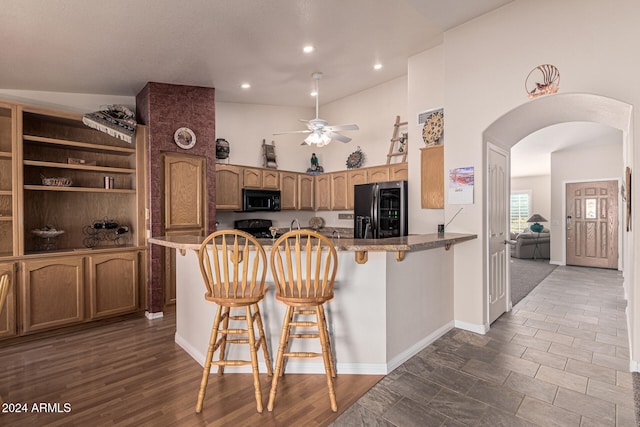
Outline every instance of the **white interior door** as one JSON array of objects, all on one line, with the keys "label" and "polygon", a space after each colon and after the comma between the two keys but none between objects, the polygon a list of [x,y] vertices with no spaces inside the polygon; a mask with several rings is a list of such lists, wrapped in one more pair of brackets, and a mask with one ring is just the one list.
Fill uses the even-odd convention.
[{"label": "white interior door", "polygon": [[488,244],[487,268],[488,280],[488,304],[489,324],[496,320],[503,313],[508,310],[509,301],[508,296],[509,282],[508,267],[509,255],[507,248],[509,226],[508,219],[509,197],[508,193],[510,177],[508,167],[510,154],[488,143],[487,150],[488,175],[487,180],[487,222]]}]

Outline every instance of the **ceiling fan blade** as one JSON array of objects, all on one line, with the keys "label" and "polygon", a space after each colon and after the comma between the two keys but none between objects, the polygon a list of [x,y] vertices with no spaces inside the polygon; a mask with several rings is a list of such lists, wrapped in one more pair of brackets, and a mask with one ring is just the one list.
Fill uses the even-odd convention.
[{"label": "ceiling fan blade", "polygon": [[354,124],[345,124],[341,125],[333,125],[325,127],[331,131],[336,131],[355,130],[359,130],[359,129],[358,125]]},{"label": "ceiling fan blade", "polygon": [[329,132],[327,135],[331,138],[339,141],[345,143],[349,142],[353,139],[352,138],[333,132]]},{"label": "ceiling fan blade", "polygon": [[271,134],[273,135],[289,134],[302,133],[311,133],[311,130],[302,130],[300,131],[289,131],[277,132]]}]

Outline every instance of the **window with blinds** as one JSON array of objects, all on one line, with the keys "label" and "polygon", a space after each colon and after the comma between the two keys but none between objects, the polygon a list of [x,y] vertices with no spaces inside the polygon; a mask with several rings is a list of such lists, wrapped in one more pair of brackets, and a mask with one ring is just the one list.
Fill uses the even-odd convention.
[{"label": "window with blinds", "polygon": [[528,225],[527,220],[531,214],[531,191],[516,191],[511,193],[510,208],[510,230],[513,232],[522,232]]}]

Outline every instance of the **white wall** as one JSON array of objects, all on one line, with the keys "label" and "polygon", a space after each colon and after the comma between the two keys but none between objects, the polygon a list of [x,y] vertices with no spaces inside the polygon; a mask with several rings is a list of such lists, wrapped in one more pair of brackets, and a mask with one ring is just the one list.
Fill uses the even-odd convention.
[{"label": "white wall", "polygon": [[[551,219],[551,179],[550,175],[544,175],[540,176],[532,176],[515,178],[511,178],[511,192],[520,190],[523,191],[531,191],[532,195],[531,206],[531,214],[537,213],[547,219]],[[544,223],[545,228],[549,228],[550,223]]]},{"label": "white wall", "polygon": [[[595,146],[558,151],[551,154],[551,222],[550,226],[551,236],[551,263],[564,265],[565,261],[563,226],[562,220],[565,216],[565,207],[564,190],[567,182],[573,182],[590,180],[613,179],[622,179],[623,164],[622,159],[622,143],[621,138],[619,141]],[[623,213],[620,207],[618,212]]]},{"label": "white wall", "polygon": [[221,102],[216,102],[216,138],[225,138],[230,144],[230,154],[228,162],[232,164],[263,167],[262,146],[263,138],[269,145],[275,140],[278,169],[302,172],[308,169],[310,154],[299,144],[304,138],[299,135],[285,135],[273,136],[274,132],[307,129],[298,119],[311,119],[314,113],[312,108],[295,107]]},{"label": "white wall", "polygon": [[[629,41],[640,38],[640,28],[637,24],[640,5],[632,0],[616,1],[616,7],[594,0],[568,0],[561,2],[546,0],[517,0],[484,16],[448,31],[445,35],[443,45],[445,71],[443,80],[445,117],[445,170],[455,167],[475,166],[477,170],[475,184],[475,203],[464,210],[448,228],[452,231],[478,233],[479,239],[458,245],[455,254],[455,314],[456,320],[481,327],[486,322],[483,254],[484,245],[482,188],[484,184],[482,141],[482,132],[494,121],[517,106],[529,102],[524,87],[524,82],[529,71],[540,64],[551,63],[559,68],[561,74],[560,93],[574,92],[595,93],[635,104],[640,104],[640,86],[635,83],[640,70],[640,56],[628,54]],[[445,216],[451,216],[459,206],[446,204]],[[429,66],[424,66],[424,75],[428,74]],[[640,125],[637,116],[634,128]]]},{"label": "white wall", "polygon": [[[444,77],[443,46],[439,46],[409,58],[408,67],[409,88],[408,92],[409,128],[409,138],[412,143],[409,148],[409,194],[410,198],[409,213],[409,225],[411,233],[431,233],[437,231],[437,224],[446,223],[443,209],[421,209],[421,190],[420,149],[425,147],[422,137],[422,126],[417,125],[417,117],[418,113],[443,107],[444,103],[444,88],[442,84]],[[447,144],[447,136],[445,132],[444,143]]]}]

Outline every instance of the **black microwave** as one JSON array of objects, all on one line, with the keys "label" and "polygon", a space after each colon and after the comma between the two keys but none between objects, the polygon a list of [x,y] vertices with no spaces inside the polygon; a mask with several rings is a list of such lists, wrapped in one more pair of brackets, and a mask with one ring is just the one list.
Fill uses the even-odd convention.
[{"label": "black microwave", "polygon": [[254,211],[280,211],[280,190],[271,190],[249,189],[246,188],[242,190],[243,202],[243,211],[247,212]]}]

